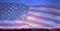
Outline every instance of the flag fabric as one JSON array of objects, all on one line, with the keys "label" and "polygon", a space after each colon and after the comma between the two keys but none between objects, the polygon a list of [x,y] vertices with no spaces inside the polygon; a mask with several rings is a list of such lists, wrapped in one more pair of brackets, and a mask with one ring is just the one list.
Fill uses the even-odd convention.
[{"label": "flag fabric", "polygon": [[[55,29],[55,28],[60,28],[60,1],[59,0],[24,0],[22,1],[22,0],[0,0],[0,29],[22,29],[22,28],[25,28],[26,29],[26,28],[31,28],[31,29],[34,29],[34,28],[39,28],[39,29],[41,28],[41,29]],[[22,5],[21,3],[23,3]],[[25,5],[24,5],[25,4]]]},{"label": "flag fabric", "polygon": [[53,29],[60,28],[60,8],[56,6],[50,5],[39,5],[35,6],[31,6],[29,9],[28,18],[29,25],[30,25],[34,28],[35,28],[48,29]]},{"label": "flag fabric", "polygon": [[[23,28],[23,26],[26,26],[26,24],[25,24],[24,20],[26,20],[27,19],[28,7],[23,4],[20,4],[20,3],[0,3],[0,27],[1,29],[16,29],[16,28]],[[22,26],[22,27],[21,26]]]}]

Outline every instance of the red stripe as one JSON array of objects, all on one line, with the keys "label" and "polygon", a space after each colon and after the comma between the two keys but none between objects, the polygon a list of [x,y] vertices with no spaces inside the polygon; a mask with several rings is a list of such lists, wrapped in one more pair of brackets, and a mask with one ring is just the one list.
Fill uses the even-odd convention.
[{"label": "red stripe", "polygon": [[23,26],[28,24],[22,23],[18,23],[14,25],[17,26]]},{"label": "red stripe", "polygon": [[36,6],[29,6],[32,7],[41,7],[52,8],[60,9],[60,7],[55,6],[51,5],[38,5]]},{"label": "red stripe", "polygon": [[0,26],[23,26],[27,24],[24,23],[21,23],[17,24],[0,24]]},{"label": "red stripe", "polygon": [[60,24],[60,21],[59,21],[55,19],[48,18],[40,16],[37,16],[32,14],[28,14],[28,16],[34,17],[40,19],[44,19],[49,20],[56,23]]},{"label": "red stripe", "polygon": [[45,13],[54,15],[59,16],[60,16],[60,13],[56,12],[58,13],[54,12],[47,11],[39,10],[29,10],[35,12]]}]

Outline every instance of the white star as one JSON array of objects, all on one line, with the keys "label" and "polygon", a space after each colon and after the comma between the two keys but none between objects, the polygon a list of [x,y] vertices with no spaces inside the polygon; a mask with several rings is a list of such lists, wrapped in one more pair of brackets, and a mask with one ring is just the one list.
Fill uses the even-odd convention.
[{"label": "white star", "polygon": [[25,8],[25,6],[21,6],[24,8]]},{"label": "white star", "polygon": [[19,13],[21,10],[18,10]]},{"label": "white star", "polygon": [[19,12],[22,14],[24,12]]},{"label": "white star", "polygon": [[3,12],[2,15],[3,16],[4,16]]},{"label": "white star", "polygon": [[17,8],[16,8],[14,9],[19,9]]},{"label": "white star", "polygon": [[4,12],[4,10],[1,10],[1,12]]},{"label": "white star", "polygon": [[4,6],[6,7],[8,5],[5,4]]},{"label": "white star", "polygon": [[7,8],[3,9],[6,10],[7,10]]},{"label": "white star", "polygon": [[7,15],[10,16],[10,14]]},{"label": "white star", "polygon": [[7,11],[10,12],[10,10]]},{"label": "white star", "polygon": [[26,14],[23,14],[23,16],[26,16]]},{"label": "white star", "polygon": [[7,8],[10,8],[10,6],[7,6]]},{"label": "white star", "polygon": [[11,6],[10,10],[14,9],[12,8]]},{"label": "white star", "polygon": [[5,8],[3,5],[1,8]]},{"label": "white star", "polygon": [[4,19],[4,17],[1,18]]},{"label": "white star", "polygon": [[28,12],[24,10],[24,13]]},{"label": "white star", "polygon": [[21,15],[19,14],[18,14],[16,15]]},{"label": "white star", "polygon": [[16,14],[19,12],[14,12]]},{"label": "white star", "polygon": [[1,3],[0,6],[1,8]]},{"label": "white star", "polygon": [[1,6],[0,9],[1,11]]},{"label": "white star", "polygon": [[7,17],[5,14],[4,17]]},{"label": "white star", "polygon": [[21,16],[19,17],[24,17],[22,16]]},{"label": "white star", "polygon": [[13,16],[16,18],[18,16]]},{"label": "white star", "polygon": [[15,6],[12,6],[12,8],[15,8]]},{"label": "white star", "polygon": [[7,12],[3,12],[6,14],[7,14]]},{"label": "white star", "polygon": [[15,10],[12,10],[12,12],[15,12]]},{"label": "white star", "polygon": [[9,17],[6,19],[11,19]]}]

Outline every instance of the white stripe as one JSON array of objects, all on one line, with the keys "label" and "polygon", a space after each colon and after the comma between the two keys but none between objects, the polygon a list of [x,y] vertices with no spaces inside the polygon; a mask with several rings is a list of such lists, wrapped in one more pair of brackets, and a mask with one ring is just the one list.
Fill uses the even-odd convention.
[{"label": "white stripe", "polygon": [[[60,24],[54,23],[54,22],[42,19],[38,19],[30,16],[28,16],[28,20],[31,20],[41,22],[45,24],[48,24],[53,26],[60,27]],[[33,19],[32,20],[32,18],[33,18]]]},{"label": "white stripe", "polygon": [[17,20],[13,21],[9,21],[5,20],[4,21],[0,21],[0,24],[4,23],[3,24],[5,23],[10,24],[22,23],[25,23],[25,21]]},{"label": "white stripe", "polygon": [[17,27],[13,26],[9,27],[1,26],[0,25],[0,29],[15,29]]},{"label": "white stripe", "polygon": [[27,25],[25,25],[23,26],[19,27],[21,26],[16,27],[16,29],[22,29],[33,28]]},{"label": "white stripe", "polygon": [[27,28],[31,28],[29,26],[25,25],[23,26],[10,26],[4,27],[6,26],[0,26],[0,29],[20,29]]},{"label": "white stripe", "polygon": [[19,20],[14,21],[17,23],[26,23],[26,21],[21,20],[23,21]]},{"label": "white stripe", "polygon": [[[29,29],[27,28],[35,29],[29,26],[25,25],[26,26],[18,27],[14,26],[10,27],[6,27],[0,26],[0,29]],[[52,29],[54,28],[46,27],[38,27],[40,28],[36,27],[34,28],[40,29],[38,28],[45,29]]]},{"label": "white stripe", "polygon": [[37,28],[48,29],[49,28],[50,29],[52,27],[47,27],[40,24],[41,25],[38,25],[34,23],[31,22],[33,21],[29,21],[27,24],[31,26],[33,27],[31,28]]},{"label": "white stripe", "polygon": [[60,9],[52,8],[40,7],[30,7],[30,9],[35,10],[41,10],[46,11],[55,12],[60,13]]},{"label": "white stripe", "polygon": [[29,21],[30,22],[26,22],[26,25],[27,23],[30,27],[35,28],[39,28],[44,27],[44,26],[33,23]]},{"label": "white stripe", "polygon": [[13,21],[0,21],[0,24],[5,24],[3,23],[11,24],[15,24],[17,22]]},{"label": "white stripe", "polygon": [[49,14],[37,12],[33,12],[31,11],[28,13],[34,14],[32,15],[40,16],[48,18],[57,19],[55,20],[60,20],[60,16],[57,16]]}]

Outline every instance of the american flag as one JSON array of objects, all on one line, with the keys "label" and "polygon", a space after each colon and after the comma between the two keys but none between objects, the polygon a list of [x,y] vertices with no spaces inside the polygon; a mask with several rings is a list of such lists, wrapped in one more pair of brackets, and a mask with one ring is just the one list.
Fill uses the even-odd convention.
[{"label": "american flag", "polygon": [[15,28],[19,29],[17,28],[23,28],[25,26],[26,28],[26,25],[24,21],[25,20],[27,19],[28,7],[23,4],[17,3],[0,3],[0,29],[17,29]]},{"label": "american flag", "polygon": [[31,6],[29,8],[28,6],[18,3],[19,4],[13,3],[0,3],[0,29],[19,29],[26,28],[24,29],[29,28],[33,28],[31,29],[36,28],[42,28],[40,29],[44,28],[42,29],[47,29],[60,28],[60,8],[55,6],[47,5]]},{"label": "american flag", "polygon": [[28,20],[28,24],[34,28],[36,28],[47,29],[51,29],[60,28],[60,8],[56,6],[50,5],[39,5],[35,6],[31,6],[29,9],[28,18],[27,22]]}]

